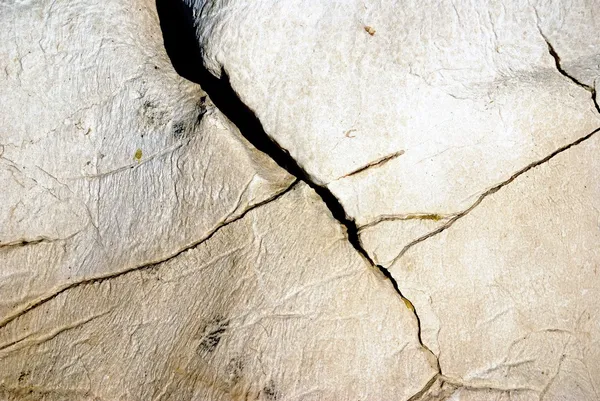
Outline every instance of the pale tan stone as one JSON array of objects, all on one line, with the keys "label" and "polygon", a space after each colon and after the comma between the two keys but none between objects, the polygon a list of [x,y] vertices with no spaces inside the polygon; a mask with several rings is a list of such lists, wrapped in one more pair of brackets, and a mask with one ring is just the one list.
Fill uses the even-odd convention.
[{"label": "pale tan stone", "polygon": [[[0,132],[0,399],[15,400],[232,400],[541,400],[597,400],[600,377],[598,266],[600,262],[599,109],[595,98],[599,55],[598,20],[594,1],[466,2],[263,1],[259,2],[175,0],[169,4],[190,13],[175,29],[195,28],[205,67],[221,82],[204,78],[216,104],[229,83],[243,104],[219,110],[199,86],[179,77],[166,54],[154,0],[8,1],[0,3],[1,105]],[[245,104],[255,114],[261,127],[235,126]],[[286,151],[261,153],[254,146],[271,138]]]},{"label": "pale tan stone", "polygon": [[[600,263],[600,218],[598,212],[600,189],[598,182],[600,135],[593,135],[587,140],[559,154],[547,162],[534,168],[487,197],[474,209],[446,230],[410,248],[391,268],[405,296],[412,301],[420,317],[423,342],[438,355],[442,374],[471,386],[504,389],[505,396],[513,389],[529,395],[515,399],[578,400],[595,400],[600,385],[599,354],[600,283],[597,270]],[[478,399],[461,395],[458,399]]]},{"label": "pale tan stone", "polygon": [[420,346],[415,335],[416,321],[385,277],[366,263],[345,240],[344,233],[317,196],[307,186],[298,184],[288,193],[218,230],[211,238],[168,261],[111,277],[80,282],[0,327],[0,394],[10,401],[30,392],[45,399],[158,399],[165,400],[294,399],[311,400],[336,399],[407,399],[426,383],[436,371],[435,358]]}]

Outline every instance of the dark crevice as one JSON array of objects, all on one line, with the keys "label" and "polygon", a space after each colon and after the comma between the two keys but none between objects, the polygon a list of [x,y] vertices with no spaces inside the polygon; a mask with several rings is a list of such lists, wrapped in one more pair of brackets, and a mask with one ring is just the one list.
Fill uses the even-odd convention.
[{"label": "dark crevice", "polygon": [[549,54],[553,57],[555,64],[556,68],[559,72],[561,74],[572,81],[572,82],[590,92],[591,96],[593,102],[597,112],[600,113],[600,106],[597,101],[596,95],[597,95],[595,88],[580,81],[576,78],[570,75],[562,66],[561,59],[551,43],[542,31],[538,25],[538,30],[540,34],[543,38],[548,48]]},{"label": "dark crevice", "polygon": [[[348,239],[355,249],[373,265],[373,261],[359,242],[358,229],[354,220],[348,217],[342,205],[327,187],[317,184],[286,150],[279,146],[264,130],[261,123],[252,110],[243,103],[233,89],[226,71],[222,69],[220,78],[214,77],[204,66],[201,59],[201,53],[193,25],[191,8],[180,3],[166,0],[157,0],[157,6],[166,50],[177,72],[185,78],[200,85],[209,96],[215,105],[239,130],[242,135],[256,148],[266,154],[287,171],[311,187],[322,199],[329,209],[334,218],[346,227]],[[179,7],[174,7],[172,3],[177,3]]]},{"label": "dark crevice", "polygon": [[281,167],[313,189],[321,198],[334,218],[346,229],[348,241],[354,248],[371,266],[375,267],[392,283],[393,287],[409,309],[413,312],[417,320],[419,341],[422,346],[420,320],[411,302],[403,296],[396,281],[388,270],[382,266],[375,264],[360,242],[356,221],[347,215],[340,202],[327,187],[316,183],[288,152],[267,135],[255,113],[239,98],[232,87],[226,71],[222,69],[220,78],[213,76],[205,67],[202,60],[202,51],[197,37],[192,8],[181,1],[163,0],[156,0],[157,8],[166,51],[176,71],[183,77],[198,84],[209,96],[215,105],[238,129],[243,136],[257,149],[268,155]]}]

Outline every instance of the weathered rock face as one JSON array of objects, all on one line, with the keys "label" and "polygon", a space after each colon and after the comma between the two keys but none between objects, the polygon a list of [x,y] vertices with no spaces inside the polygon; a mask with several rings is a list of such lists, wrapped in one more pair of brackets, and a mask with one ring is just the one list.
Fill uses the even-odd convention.
[{"label": "weathered rock face", "polygon": [[410,397],[435,374],[436,360],[417,340],[417,321],[379,270],[367,264],[346,239],[344,231],[314,191],[251,146],[198,86],[177,76],[165,52],[154,2],[113,0],[99,6],[93,1],[51,1],[33,4],[12,2],[3,6],[2,21],[7,39],[2,44],[2,59],[7,61],[3,78],[2,155],[1,243],[0,398],[9,400],[34,399],[172,399],[313,399]]},{"label": "weathered rock face", "polygon": [[[600,25],[594,2],[446,2],[382,3],[314,1],[209,2],[186,0],[159,1],[159,8],[178,12],[159,18],[154,0],[6,1],[0,4],[2,114],[0,128],[0,399],[13,400],[238,400],[597,400],[600,386],[600,282],[597,271],[600,261],[599,111],[595,97],[600,68],[600,40],[594,33]],[[163,31],[193,33],[174,58],[179,37],[163,46]],[[192,59],[205,64],[180,66]]]}]

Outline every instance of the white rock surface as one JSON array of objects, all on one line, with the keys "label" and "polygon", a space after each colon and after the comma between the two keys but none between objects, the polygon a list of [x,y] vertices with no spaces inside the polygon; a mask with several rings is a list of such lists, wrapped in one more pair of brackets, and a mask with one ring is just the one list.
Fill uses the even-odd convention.
[{"label": "white rock surface", "polygon": [[[598,38],[587,33],[600,26],[593,2],[581,1],[568,5],[557,2],[419,2],[320,1],[307,3],[303,1],[264,1],[247,8],[244,2],[220,2],[210,7],[197,0],[201,41],[204,45],[207,65],[217,75],[224,69],[242,100],[258,114],[268,134],[293,155],[316,182],[327,185],[360,227],[384,220],[399,237],[391,240],[387,229],[366,235],[367,249],[388,248],[371,256],[387,266],[403,247],[431,229],[431,218],[418,227],[413,220],[419,216],[437,216],[443,221],[469,208],[484,191],[510,178],[517,171],[591,132],[600,125],[600,116],[591,96],[598,73]],[[567,48],[563,68],[575,75],[570,78],[558,70],[548,42],[555,53]],[[382,160],[387,162],[366,170],[360,169]]]},{"label": "white rock surface", "polygon": [[599,112],[595,97],[600,70],[600,18],[594,1],[404,2],[265,0],[261,2],[173,0],[172,6],[188,5],[206,68],[222,82],[203,88],[218,97],[227,83],[256,115],[266,134],[289,153],[286,171],[248,141],[265,139],[232,123],[199,86],[178,76],[166,54],[154,0],[0,1],[0,103],[0,400],[598,400],[600,388],[600,282],[596,271],[600,263]]},{"label": "white rock surface", "polygon": [[195,0],[198,34],[208,68],[217,76],[225,72],[241,99],[256,112],[268,135],[292,155],[315,183],[327,187],[356,223],[362,246],[375,262],[389,268],[403,295],[412,302],[420,319],[422,342],[439,357],[441,371],[421,399],[511,399],[596,400],[600,374],[597,370],[599,301],[595,268],[600,262],[600,230],[597,129],[600,125],[596,88],[599,76],[600,40],[593,33],[600,28],[596,1],[578,1],[426,2],[302,1],[245,3],[232,1],[210,3]]},{"label": "white rock surface", "polygon": [[152,2],[140,0],[137,5],[114,0],[100,6],[90,1],[57,1],[3,4],[3,27],[9,27],[2,43],[2,59],[8,61],[2,81],[3,102],[0,143],[2,188],[0,239],[3,260],[1,296],[3,314],[78,280],[130,269],[162,260],[207,236],[221,225],[286,188],[294,180],[266,157],[251,149],[228,120],[216,110],[198,87],[183,80],[174,72],[162,46],[161,33]]},{"label": "white rock surface", "polygon": [[154,2],[112,0],[105,2],[59,0],[38,2],[3,2],[0,16],[3,40],[0,47],[5,73],[1,79],[3,113],[0,122],[0,165],[2,189],[0,207],[0,394],[2,400],[104,400],[353,399],[407,399],[431,379],[437,369],[435,357],[418,343],[417,320],[380,271],[367,263],[345,239],[343,229],[312,190],[278,167],[268,156],[254,149],[198,86],[177,76],[164,50]]}]

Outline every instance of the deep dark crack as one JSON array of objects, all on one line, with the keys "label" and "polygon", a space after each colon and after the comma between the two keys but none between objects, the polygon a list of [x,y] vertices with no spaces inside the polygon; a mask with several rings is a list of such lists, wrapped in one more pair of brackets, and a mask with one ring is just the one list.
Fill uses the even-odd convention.
[{"label": "deep dark crack", "polygon": [[561,59],[554,47],[538,25],[538,30],[547,45],[549,54],[553,57],[555,64],[556,68],[560,74],[564,76],[570,80],[577,85],[590,92],[593,103],[595,108],[598,113],[600,113],[600,107],[597,101],[596,95],[597,95],[595,87],[586,84],[580,81],[576,78],[568,73],[562,66]]},{"label": "deep dark crack", "polygon": [[[265,132],[261,123],[256,115],[238,96],[232,87],[226,70],[222,69],[220,78],[213,76],[204,66],[192,8],[181,1],[157,0],[156,3],[166,51],[176,71],[183,77],[200,85],[209,96],[216,107],[237,127],[240,132],[254,147],[267,155],[289,173],[305,183],[318,194],[333,216],[346,230],[348,241],[367,263],[381,272],[391,283],[396,292],[415,316],[418,328],[418,338],[421,345],[431,352],[421,341],[421,323],[413,304],[402,294],[396,281],[386,268],[375,263],[363,247],[359,238],[359,230],[354,219],[348,216],[340,202],[327,187],[316,183],[291,155]],[[403,152],[398,153],[377,162],[382,163],[402,154]]]}]

